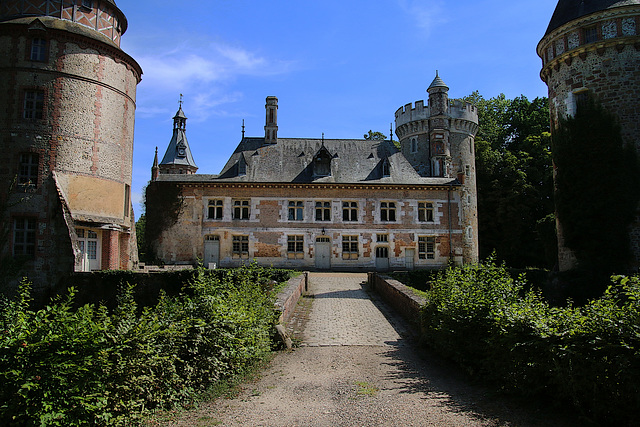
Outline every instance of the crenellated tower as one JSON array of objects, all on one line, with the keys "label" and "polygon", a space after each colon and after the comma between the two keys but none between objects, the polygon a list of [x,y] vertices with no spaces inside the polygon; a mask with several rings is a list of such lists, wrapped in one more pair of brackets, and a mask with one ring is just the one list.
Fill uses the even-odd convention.
[{"label": "crenellated tower", "polygon": [[478,126],[478,113],[476,107],[466,101],[449,99],[449,88],[436,72],[436,76],[427,90],[429,96],[427,104],[421,100],[398,109],[395,114],[396,134],[399,139],[402,153],[421,176],[457,179],[462,185],[459,193],[462,209],[460,220],[464,228],[464,242],[465,259],[478,260],[478,237],[474,232],[477,228],[477,197],[474,141]]}]

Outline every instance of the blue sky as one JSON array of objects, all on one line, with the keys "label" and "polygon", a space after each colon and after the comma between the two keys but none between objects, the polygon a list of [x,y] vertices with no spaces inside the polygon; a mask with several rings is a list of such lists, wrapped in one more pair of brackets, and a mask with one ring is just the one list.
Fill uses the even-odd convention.
[{"label": "blue sky", "polygon": [[536,53],[536,46],[545,31],[557,1],[461,0],[455,2],[440,0],[335,0],[309,1],[201,0],[197,2],[178,2],[166,0],[116,0],[130,23],[120,46],[140,63],[144,72],[142,82],[138,86],[132,187],[136,218],[144,211],[139,202],[148,179],[156,145],[162,158],[172,135],[172,118],[177,110],[180,93],[184,95],[184,111],[188,118],[187,136],[200,173],[218,173],[240,140],[242,120],[246,120],[246,136],[263,136],[265,97],[272,95],[279,97],[278,125],[280,137],[358,138],[370,129],[388,134],[395,112],[400,106],[426,98],[426,89],[437,71],[450,88],[450,97],[459,98],[478,90],[486,99],[504,93],[509,99],[523,94],[530,99],[548,94],[539,76],[541,62]]}]

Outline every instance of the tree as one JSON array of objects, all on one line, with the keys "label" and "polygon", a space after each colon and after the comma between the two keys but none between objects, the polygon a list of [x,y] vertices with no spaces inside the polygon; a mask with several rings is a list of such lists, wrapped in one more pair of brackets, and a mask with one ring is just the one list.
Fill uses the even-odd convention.
[{"label": "tree", "polygon": [[634,146],[623,144],[619,126],[614,116],[592,99],[588,99],[578,105],[575,116],[560,120],[559,125],[553,136],[553,158],[556,168],[556,207],[565,245],[573,251],[578,261],[578,269],[600,275],[624,272],[631,258],[631,254],[628,230],[635,217],[640,194],[637,157]]},{"label": "tree", "polygon": [[369,130],[367,134],[364,134],[364,140],[382,141],[386,140],[386,135],[380,132],[376,131]]},{"label": "tree", "polygon": [[146,219],[145,214],[142,214],[136,222],[135,224],[136,230],[136,235],[138,251],[140,260],[145,260],[146,248],[145,235],[146,223]]},{"label": "tree", "polygon": [[464,99],[478,106],[479,128],[476,138],[476,159],[480,256],[485,258],[495,251],[498,258],[515,267],[553,267],[557,258],[555,238],[553,192],[553,172],[550,145],[549,116],[546,98],[537,98],[530,102],[524,95],[509,101],[503,94],[487,100],[476,91]]}]

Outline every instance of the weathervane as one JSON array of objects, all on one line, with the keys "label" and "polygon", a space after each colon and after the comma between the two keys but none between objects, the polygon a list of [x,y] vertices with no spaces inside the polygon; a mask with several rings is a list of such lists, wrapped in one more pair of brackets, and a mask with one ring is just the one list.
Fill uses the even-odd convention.
[{"label": "weathervane", "polygon": [[180,94],[180,98],[179,103],[180,108],[182,107],[183,103],[183,94]]},{"label": "weathervane", "polygon": [[242,123],[242,139],[244,139],[245,135],[245,121],[243,118]]}]

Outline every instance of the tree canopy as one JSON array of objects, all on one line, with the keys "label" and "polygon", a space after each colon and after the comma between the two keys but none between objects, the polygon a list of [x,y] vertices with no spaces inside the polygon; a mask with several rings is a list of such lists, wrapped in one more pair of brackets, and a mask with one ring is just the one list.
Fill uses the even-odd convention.
[{"label": "tree canopy", "polygon": [[557,257],[553,195],[553,175],[548,105],[547,98],[536,98],[530,102],[524,95],[508,100],[503,93],[495,98],[486,99],[476,91],[464,99],[478,106],[479,128],[476,138],[476,155],[480,256],[485,258],[495,251],[497,257],[514,267],[553,267]]}]

